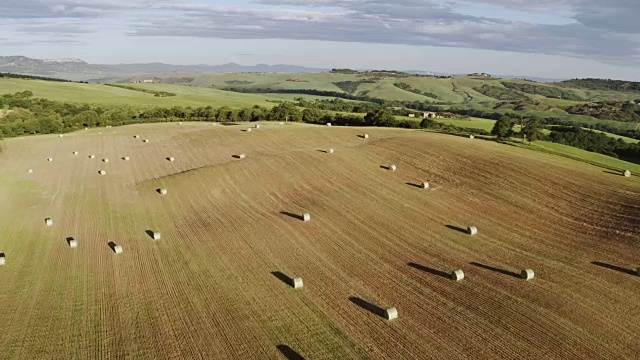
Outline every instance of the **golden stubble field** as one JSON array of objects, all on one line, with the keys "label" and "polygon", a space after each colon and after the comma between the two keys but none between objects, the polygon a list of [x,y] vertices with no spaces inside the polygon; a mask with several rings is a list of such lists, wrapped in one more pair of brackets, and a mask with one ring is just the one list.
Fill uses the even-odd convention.
[{"label": "golden stubble field", "polygon": [[[168,123],[82,131],[75,133],[4,140],[0,157],[0,251],[6,254],[6,265],[0,267],[0,307],[4,310],[0,338],[3,359],[219,359],[279,359],[299,355],[306,359],[555,358],[637,358],[639,352],[640,278],[631,273],[640,263],[640,182],[637,177],[625,178],[579,162],[480,140],[399,129],[368,129],[268,124],[247,134],[242,126]],[[370,311],[374,307],[397,307],[399,318],[390,322]],[[305,288],[294,290],[275,274],[303,277]],[[444,276],[456,269],[464,269],[465,279],[455,283]],[[537,275],[529,282],[512,275],[527,267]],[[307,223],[286,214],[308,211],[313,218]],[[480,232],[472,237],[455,229],[475,225]],[[110,240],[124,248],[117,256],[107,244]],[[146,230],[161,231],[162,239],[154,242]],[[380,167],[392,163],[399,167],[394,173]],[[77,239],[78,248],[69,248],[66,238]],[[430,181],[429,191],[412,185]],[[44,226],[47,216],[54,220],[53,227]],[[156,193],[157,188],[167,188],[166,197]],[[247,154],[243,160],[232,158],[237,153]],[[333,147],[333,155],[319,151]],[[370,139],[357,137],[365,131]]]}]

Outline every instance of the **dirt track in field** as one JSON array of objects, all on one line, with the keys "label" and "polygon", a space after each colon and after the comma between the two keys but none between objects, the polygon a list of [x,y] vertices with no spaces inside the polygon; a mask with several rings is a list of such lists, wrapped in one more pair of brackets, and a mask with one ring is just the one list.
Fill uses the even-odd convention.
[{"label": "dirt track in field", "polygon": [[[184,123],[140,125],[77,132],[64,137],[44,136],[4,140],[0,159],[0,248],[8,261],[0,270],[0,307],[5,310],[0,335],[2,359],[74,359],[103,358],[206,359],[228,358],[251,359],[284,358],[293,351],[306,359],[555,358],[638,358],[640,278],[630,273],[640,264],[640,179],[619,177],[587,164],[476,139],[395,129],[365,129],[267,124],[246,134],[243,127]],[[397,307],[399,318],[390,322],[375,314],[375,307]],[[294,290],[273,273],[304,279],[304,289]],[[443,276],[458,268],[465,270],[465,279],[456,283]],[[528,282],[514,276],[526,267],[535,270],[535,279]],[[472,237],[455,229],[475,225],[480,233]],[[306,211],[313,217],[307,224],[289,215]],[[112,240],[125,250],[116,256],[107,245]],[[162,231],[162,239],[154,242],[145,230]],[[66,237],[76,238],[79,248],[70,250]],[[429,191],[413,186],[429,180]],[[395,173],[380,167],[396,163]],[[53,227],[44,226],[46,216],[54,220]],[[157,188],[167,188],[167,196],[159,196]],[[371,139],[357,137],[366,130]],[[245,160],[232,158],[245,152]],[[320,151],[332,147],[333,155]]]}]

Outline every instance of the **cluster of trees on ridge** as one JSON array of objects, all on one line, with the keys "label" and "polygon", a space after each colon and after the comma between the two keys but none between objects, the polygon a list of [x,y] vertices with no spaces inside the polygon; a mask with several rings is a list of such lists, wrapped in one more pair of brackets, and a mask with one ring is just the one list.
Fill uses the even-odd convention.
[{"label": "cluster of trees on ridge", "polygon": [[597,90],[630,91],[640,91],[640,82],[624,81],[620,80],[602,79],[587,78],[583,79],[577,79],[567,80],[559,83],[555,83],[554,85],[568,87],[582,88],[586,89]]},{"label": "cluster of trees on ridge", "polygon": [[518,100],[529,99],[528,97],[520,92],[515,90],[497,86],[492,86],[485,84],[483,86],[472,88],[476,91],[486,96],[494,98],[498,100]]},{"label": "cluster of trees on ridge", "polygon": [[[458,133],[482,135],[493,135],[500,139],[506,139],[513,136],[520,136],[528,141],[547,140],[598,152],[612,156],[623,156],[627,158],[640,158],[640,145],[627,143],[607,137],[606,135],[574,127],[552,127],[551,135],[546,136],[541,132],[545,121],[536,117],[523,117],[516,114],[509,116],[501,115],[491,133],[478,129],[461,127],[444,124],[432,119],[424,119],[420,122],[409,118],[402,120],[396,118],[394,112],[399,110],[389,109],[375,104],[363,106],[378,106],[367,108],[366,116],[335,113],[315,107],[301,109],[296,105],[320,106],[324,104],[341,107],[360,106],[358,102],[347,102],[339,99],[310,102],[298,98],[298,104],[290,102],[283,102],[269,109],[257,105],[250,108],[234,109],[224,106],[216,109],[210,106],[194,108],[177,106],[170,108],[157,107],[143,110],[128,106],[94,106],[86,104],[72,104],[52,101],[40,98],[34,98],[30,91],[0,95],[0,108],[9,107],[12,111],[0,119],[0,137],[11,137],[32,134],[42,134],[75,131],[86,127],[113,126],[147,122],[186,121],[215,121],[222,122],[245,121],[301,121],[314,124],[324,124],[328,122],[343,126],[366,126],[420,128],[451,133]],[[517,134],[513,129],[517,123],[522,127]]]},{"label": "cluster of trees on ridge", "polygon": [[120,88],[152,94],[156,97],[166,97],[177,96],[175,95],[177,94],[164,91],[158,91],[150,89],[145,88],[141,88],[133,86],[116,84],[104,84],[107,86],[115,87]]},{"label": "cluster of trees on ridge", "polygon": [[591,116],[600,119],[613,120],[623,122],[640,122],[640,99],[637,103],[629,101],[627,102],[613,101],[590,103],[570,106],[564,108],[568,113],[573,114]]},{"label": "cluster of trees on ridge", "polygon": [[[507,116],[497,120],[491,132],[499,140],[507,140],[513,137],[520,137],[525,141],[544,140],[579,148],[585,150],[599,153],[617,158],[622,157],[629,160],[636,161],[640,160],[640,143],[632,144],[626,142],[620,138],[616,139],[602,133],[582,128],[578,126],[550,126],[551,131],[549,135],[544,135],[541,131],[544,127],[539,118],[533,117],[518,117],[512,118]],[[514,132],[514,127],[517,123],[522,129],[518,132]]]},{"label": "cluster of trees on ridge", "polygon": [[0,78],[13,78],[17,79],[36,80],[42,80],[56,82],[83,83],[87,83],[87,82],[67,80],[65,79],[54,78],[39,76],[26,75],[9,73],[0,73]]},{"label": "cluster of trees on ridge", "polygon": [[568,100],[579,101],[585,100],[584,99],[570,91],[560,89],[553,87],[531,83],[524,84],[511,82],[500,82],[504,87],[515,90],[525,93],[536,95],[540,95],[544,96],[548,98],[556,98]]}]

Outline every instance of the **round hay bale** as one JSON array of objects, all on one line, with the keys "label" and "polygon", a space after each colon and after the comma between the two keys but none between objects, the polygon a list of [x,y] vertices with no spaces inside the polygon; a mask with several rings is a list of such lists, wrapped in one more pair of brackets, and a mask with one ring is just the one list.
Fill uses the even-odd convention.
[{"label": "round hay bale", "polygon": [[328,123],[325,125],[330,127],[333,125],[330,123]]},{"label": "round hay bale", "polygon": [[113,248],[113,252],[114,250],[115,254],[119,254],[123,253],[123,248],[119,245],[114,245]]},{"label": "round hay bale", "polygon": [[6,261],[4,253],[2,253],[2,255],[0,257],[0,266],[6,265],[5,264]]},{"label": "round hay bale", "polygon": [[124,157],[123,158],[124,161],[129,161],[130,159],[130,157],[128,156],[126,156]]},{"label": "round hay bale", "polygon": [[182,122],[178,122],[179,126],[180,125],[184,124]]},{"label": "round hay bale", "polygon": [[153,241],[154,240],[160,240],[161,238],[161,233],[158,231],[154,231],[152,234]]},{"label": "round hay bale", "polygon": [[388,170],[392,171],[396,171],[397,170],[397,166],[393,164],[392,164],[388,166]]},{"label": "round hay bale", "polygon": [[302,214],[302,220],[305,222],[309,222],[311,218],[311,217],[310,213],[306,213],[306,212]]},{"label": "round hay bale", "polygon": [[65,135],[60,134],[62,135],[57,136],[60,138],[61,138]]},{"label": "round hay bale", "polygon": [[297,277],[292,280],[292,284],[294,289],[298,289],[303,287],[303,282],[302,278],[298,277]]},{"label": "round hay bale", "polygon": [[398,318],[398,313],[397,309],[398,308],[392,307],[385,310],[385,318],[388,320],[393,320]]},{"label": "round hay bale", "polygon": [[33,169],[29,169],[28,168],[27,173],[32,174],[33,173]]},{"label": "round hay bale", "polygon": [[246,132],[251,132],[252,130],[253,129],[249,128],[244,131]]},{"label": "round hay bale", "polygon": [[463,270],[459,269],[453,271],[450,276],[452,281],[461,281],[463,278],[464,280],[464,274]]},{"label": "round hay bale", "polygon": [[159,193],[164,196],[165,194],[166,196],[168,192],[167,189],[162,188],[158,190]]},{"label": "round hay bale", "polygon": [[334,153],[334,149],[333,148],[329,148],[327,152],[330,154],[333,154]]},{"label": "round hay bale", "polygon": [[98,174],[103,176],[106,175],[106,171],[102,170],[101,170],[97,173],[100,173]]},{"label": "round hay bale", "polygon": [[429,183],[427,182],[422,182],[421,187],[423,189],[428,189],[429,187]]},{"label": "round hay bale", "polygon": [[175,161],[175,158],[173,157],[167,157],[167,160],[171,162]]},{"label": "round hay bale", "polygon": [[78,155],[78,151],[74,151],[73,154],[74,155]]},{"label": "round hay bale", "polygon": [[369,134],[364,134],[363,137],[365,139],[369,139]]},{"label": "round hay bale", "polygon": [[53,220],[50,218],[46,218],[45,221],[46,226],[52,226],[53,224]]},{"label": "round hay bale", "polygon": [[478,232],[476,227],[474,226],[469,226],[467,229],[467,233],[470,235],[476,235],[477,233]]},{"label": "round hay bale", "polygon": [[47,158],[48,163],[49,162],[52,162],[53,160],[53,158]]},{"label": "round hay bale", "polygon": [[77,248],[78,244],[76,240],[74,239],[70,239],[68,242],[70,248]]},{"label": "round hay bale", "polygon": [[144,143],[148,143],[150,141],[148,139],[144,139],[143,141]]},{"label": "round hay bale", "polygon": [[239,159],[245,159],[246,157],[247,156],[243,153],[235,155],[236,158]]},{"label": "round hay bale", "polygon": [[95,157],[95,155],[89,155],[90,160],[91,159],[94,159]]},{"label": "round hay bale", "polygon": [[258,124],[256,124],[255,127],[256,129],[260,129],[260,125]]},{"label": "round hay bale", "polygon": [[624,170],[623,172],[623,176],[626,177],[631,177],[632,174],[631,173],[629,170]]},{"label": "round hay bale", "polygon": [[102,161],[105,163],[109,163],[109,159],[108,158],[104,158]]},{"label": "round hay bale", "polygon": [[284,122],[279,122],[279,125],[283,125],[286,123]]},{"label": "round hay bale", "polygon": [[141,136],[138,135],[134,135],[133,138],[137,139]]},{"label": "round hay bale", "polygon": [[522,279],[526,280],[530,280],[534,278],[534,271],[531,269],[525,269],[523,270],[522,270],[520,275]]},{"label": "round hay bale", "polygon": [[474,135],[469,135],[469,136],[470,139],[474,139],[475,138]]}]

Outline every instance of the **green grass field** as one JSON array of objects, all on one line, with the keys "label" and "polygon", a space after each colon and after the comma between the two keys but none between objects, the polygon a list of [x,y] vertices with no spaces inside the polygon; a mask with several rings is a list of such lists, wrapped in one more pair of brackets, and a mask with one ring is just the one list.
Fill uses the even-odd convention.
[{"label": "green grass field", "polygon": [[620,171],[624,169],[628,169],[633,173],[640,173],[640,164],[636,164],[601,154],[584,150],[569,146],[560,144],[543,141],[538,141],[534,142],[530,145],[524,144],[518,141],[511,141],[510,144],[520,147],[532,150],[556,155],[586,163],[608,169],[614,171]]},{"label": "green grass field", "polygon": [[273,94],[276,96],[257,94],[244,94],[205,88],[201,87],[163,84],[154,84],[146,85],[138,84],[134,86],[160,91],[165,91],[177,94],[177,96],[167,97],[157,97],[153,95],[138,91],[113,87],[97,84],[63,83],[34,80],[8,79],[0,78],[0,93],[14,93],[27,90],[32,91],[35,97],[41,97],[56,101],[102,105],[161,106],[159,107],[189,106],[193,107],[208,106],[216,107],[227,106],[234,108],[250,107],[256,105],[272,107],[275,102],[295,97],[295,95],[287,95]]},{"label": "green grass field", "polygon": [[471,118],[467,119],[435,119],[436,121],[444,124],[453,125],[461,127],[480,129],[482,130],[491,131],[495,123],[494,120],[478,118]]}]

